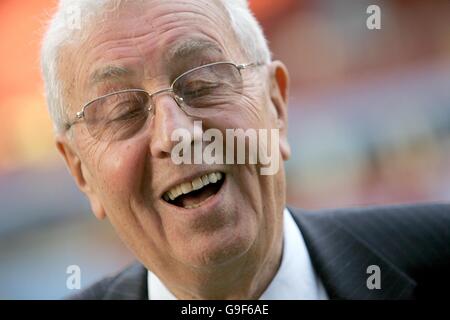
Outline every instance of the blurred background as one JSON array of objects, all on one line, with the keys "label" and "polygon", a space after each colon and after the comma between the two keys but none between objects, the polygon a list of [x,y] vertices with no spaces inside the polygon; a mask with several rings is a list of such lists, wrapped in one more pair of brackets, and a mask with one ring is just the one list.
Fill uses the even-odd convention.
[{"label": "blurred background", "polygon": [[[290,70],[291,82],[289,132],[293,155],[286,164],[288,172],[288,204],[309,209],[366,205],[450,200],[450,1],[396,0],[385,1],[345,0],[252,0],[251,6],[262,24],[270,43],[274,58],[284,61]],[[87,201],[76,188],[54,146],[52,131],[43,96],[43,87],[39,71],[39,46],[46,22],[56,7],[56,0],[0,0],[0,299],[57,299],[71,293],[66,287],[66,267],[73,264],[80,266],[82,287],[118,270],[134,259],[114,234],[108,222],[98,222],[90,212]],[[381,7],[381,30],[368,30],[366,26],[367,8],[372,3]]]}]

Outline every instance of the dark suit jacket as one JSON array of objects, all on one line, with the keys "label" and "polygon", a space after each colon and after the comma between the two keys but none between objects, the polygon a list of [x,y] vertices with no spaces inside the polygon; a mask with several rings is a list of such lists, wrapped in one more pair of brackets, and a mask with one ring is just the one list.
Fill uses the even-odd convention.
[{"label": "dark suit jacket", "polygon": [[[322,280],[330,299],[385,299],[450,298],[450,205],[446,204],[417,205],[344,209],[311,212],[290,208],[303,236],[316,271]],[[147,290],[147,270],[138,262],[113,277],[106,278],[70,298],[75,299],[148,299]],[[379,265],[381,276],[381,289],[368,290],[367,279],[371,275],[366,272],[369,265]]]}]

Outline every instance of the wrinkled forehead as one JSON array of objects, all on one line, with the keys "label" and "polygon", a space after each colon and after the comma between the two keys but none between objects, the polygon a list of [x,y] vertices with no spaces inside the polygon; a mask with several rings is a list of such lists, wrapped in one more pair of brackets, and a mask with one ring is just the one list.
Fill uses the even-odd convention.
[{"label": "wrinkled forehead", "polygon": [[104,8],[97,18],[93,20],[88,29],[93,36],[90,38],[98,38],[112,33],[118,39],[132,38],[138,44],[141,40],[154,41],[154,49],[168,43],[179,34],[185,31],[186,33],[195,32],[201,32],[215,38],[226,38],[228,33],[231,33],[229,18],[219,1],[209,0],[165,0],[143,1],[135,0],[133,1],[122,1],[121,4],[113,9]]},{"label": "wrinkled forehead", "polygon": [[238,59],[241,55],[228,15],[219,1],[205,0],[168,0],[146,1],[133,0],[135,1],[121,1],[120,5],[113,9],[106,7],[92,18],[84,33],[81,43],[76,42],[64,50],[70,59],[64,59],[65,78],[72,88],[67,88],[73,94],[75,88],[83,92],[95,82],[100,82],[109,78],[119,77],[130,75],[142,78],[151,78],[168,73],[170,68],[175,68],[180,61],[204,54],[211,56],[214,61],[224,59],[231,60]]},{"label": "wrinkled forehead", "polygon": [[228,16],[219,2],[208,0],[160,0],[158,1],[125,1],[113,11],[105,9],[99,21],[94,20],[88,29],[88,40],[84,42],[84,52],[93,55],[93,59],[105,62],[126,57],[131,60],[141,58],[145,59],[146,64],[155,64],[155,62],[170,64],[174,59],[182,59],[184,54],[188,54],[194,51],[199,51],[203,48],[210,50],[215,48],[222,51],[224,55],[233,55],[237,45]]}]

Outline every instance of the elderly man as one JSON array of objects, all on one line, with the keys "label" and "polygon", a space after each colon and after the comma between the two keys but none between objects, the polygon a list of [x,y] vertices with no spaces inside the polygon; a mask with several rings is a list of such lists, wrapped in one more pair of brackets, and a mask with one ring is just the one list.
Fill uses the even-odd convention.
[{"label": "elderly man", "polygon": [[[262,161],[250,162],[251,151],[245,155],[245,162],[174,162],[174,151],[180,141],[173,138],[176,130],[185,129],[188,148],[196,149],[208,130],[225,135],[228,129],[259,130],[276,130],[278,135],[258,137],[261,146],[276,146],[276,155],[285,161],[290,155],[287,134],[288,72],[280,61],[272,61],[263,33],[244,0],[151,0],[146,1],[82,0],[61,2],[43,42],[42,64],[50,113],[55,124],[57,146],[78,186],[88,197],[94,214],[99,220],[107,217],[120,237],[139,261],[116,276],[105,279],[78,294],[75,298],[86,299],[330,299],[441,297],[448,295],[450,248],[450,209],[448,205],[430,205],[344,210],[315,213],[285,208],[285,173],[283,167],[269,174],[261,174]],[[67,11],[75,6],[80,13],[79,27],[67,21]],[[235,159],[234,146],[224,145],[218,158]],[[184,149],[176,155],[191,157],[190,150]],[[200,144],[200,151],[206,151],[207,144]]]}]

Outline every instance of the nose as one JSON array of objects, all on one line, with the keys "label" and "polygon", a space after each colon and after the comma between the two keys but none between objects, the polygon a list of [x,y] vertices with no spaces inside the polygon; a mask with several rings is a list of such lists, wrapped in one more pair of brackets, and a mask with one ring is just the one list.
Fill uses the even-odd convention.
[{"label": "nose", "polygon": [[[171,152],[174,146],[180,142],[171,140],[172,134],[176,129],[188,130],[190,138],[194,140],[193,121],[179,106],[175,100],[175,96],[168,94],[164,94],[154,98],[154,107],[153,125],[151,129],[150,150],[152,156],[158,158],[170,157]],[[192,145],[193,140],[191,140]]]}]

